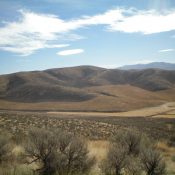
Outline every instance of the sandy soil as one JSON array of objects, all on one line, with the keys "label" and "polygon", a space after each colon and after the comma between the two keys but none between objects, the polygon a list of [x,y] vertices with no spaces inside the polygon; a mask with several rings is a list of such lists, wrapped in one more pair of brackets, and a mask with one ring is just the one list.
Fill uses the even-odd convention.
[{"label": "sandy soil", "polygon": [[155,107],[149,107],[136,110],[134,110],[126,112],[47,112],[47,114],[50,114],[66,116],[72,116],[72,117],[76,116],[80,117],[87,116],[93,116],[98,117],[96,116],[105,117],[152,117],[175,118],[175,102],[171,102]]}]

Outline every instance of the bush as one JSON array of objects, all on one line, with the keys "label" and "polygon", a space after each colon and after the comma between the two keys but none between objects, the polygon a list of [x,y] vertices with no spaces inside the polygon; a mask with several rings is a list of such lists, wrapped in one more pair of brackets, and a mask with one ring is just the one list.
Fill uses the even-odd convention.
[{"label": "bush", "polygon": [[102,171],[107,175],[120,175],[123,168],[125,167],[126,163],[126,157],[127,153],[126,149],[125,149],[120,145],[114,144],[116,145],[111,145],[111,146],[107,155],[107,156],[106,160],[103,161],[101,167]]},{"label": "bush", "polygon": [[174,134],[170,137],[169,142],[169,146],[171,146],[175,147],[175,134]]},{"label": "bush", "polygon": [[17,167],[12,167],[14,168],[10,167],[12,168],[5,168],[7,167],[0,168],[0,175],[34,175],[33,171],[26,166],[20,166],[20,165]]},{"label": "bush", "polygon": [[121,130],[117,132],[114,136],[111,141],[118,144],[122,145],[126,150],[128,155],[138,155],[140,151],[142,139],[141,133],[140,135],[137,131],[133,130],[129,130],[123,131],[125,130]]},{"label": "bush", "polygon": [[94,158],[89,158],[89,153],[87,149],[86,144],[82,142],[83,141],[70,134],[59,131],[55,132],[52,132],[40,129],[34,129],[29,132],[29,137],[28,141],[25,146],[25,151],[28,156],[32,161],[28,163],[33,163],[33,162],[37,163],[39,168],[36,170],[39,174],[46,175],[51,175],[56,173],[59,175],[71,175],[76,173],[77,174],[82,174],[88,173],[88,172],[94,163]]},{"label": "bush", "polygon": [[112,138],[111,142],[111,146],[107,155],[107,159],[102,162],[102,170],[104,174],[109,175],[121,175],[123,171],[124,172],[129,175],[139,175],[143,173],[141,172],[144,172],[148,175],[161,175],[165,174],[165,164],[159,152],[155,150],[155,148],[148,142],[148,138],[139,134],[138,132],[129,130],[131,131],[120,131]]},{"label": "bush", "polygon": [[154,147],[149,147],[151,148],[144,149],[141,155],[141,161],[143,166],[143,170],[145,170],[146,174],[149,175],[164,175],[166,173],[165,168],[165,163],[162,158],[160,153],[156,150],[155,149]]},{"label": "bush", "polygon": [[174,163],[175,161],[175,155],[173,155],[171,159]]},{"label": "bush", "polygon": [[0,164],[1,164],[9,160],[12,149],[12,148],[10,144],[10,136],[6,133],[7,134],[0,135]]}]

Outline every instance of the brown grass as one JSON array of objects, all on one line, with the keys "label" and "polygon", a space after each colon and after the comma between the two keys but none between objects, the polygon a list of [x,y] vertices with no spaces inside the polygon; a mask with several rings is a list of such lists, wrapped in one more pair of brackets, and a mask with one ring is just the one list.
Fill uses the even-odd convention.
[{"label": "brown grass", "polygon": [[[139,109],[147,107],[151,107],[159,105],[168,102],[174,101],[175,97],[170,94],[168,95],[167,91],[156,92],[152,92],[128,85],[113,85],[109,86],[102,86],[89,88],[85,88],[86,91],[92,93],[96,93],[97,97],[92,99],[80,102],[38,102],[32,103],[14,102],[0,99],[0,109],[15,110],[36,110],[43,111],[41,110],[48,111],[82,111],[80,112],[87,111],[102,111],[100,112],[107,111],[111,112],[122,111],[127,111]],[[173,88],[172,93],[174,93],[175,91]]]},{"label": "brown grass", "polygon": [[97,161],[99,162],[105,158],[106,156],[109,145],[109,142],[105,140],[97,140],[93,141],[89,141],[88,143],[88,147],[90,151],[90,154],[96,157]]},{"label": "brown grass", "polygon": [[173,174],[171,175],[175,174],[175,163],[172,159],[175,155],[175,147],[170,147],[164,142],[159,142],[157,145],[157,147],[162,153],[167,166],[167,172],[169,172],[169,174]]},{"label": "brown grass", "polygon": [[[119,117],[115,116],[115,117],[108,116],[108,113],[98,113],[99,116],[95,116],[96,113],[91,113],[91,115],[88,113],[78,113],[82,115],[67,113],[53,113],[23,112],[0,112],[0,131],[6,130],[14,135],[13,139],[18,142],[21,142],[25,135],[27,131],[33,127],[45,128],[50,129],[62,129],[75,134],[80,135],[88,139],[88,147],[90,151],[90,154],[95,156],[97,160],[97,163],[94,168],[94,173],[99,173],[99,168],[98,166],[105,157],[108,149],[109,144],[107,140],[112,136],[120,129],[125,129],[129,128],[132,129],[136,129],[143,133],[146,133],[149,137],[159,141],[157,148],[162,152],[167,164],[169,172],[175,172],[174,165],[172,158],[175,154],[175,148],[172,148],[167,145],[170,136],[172,136],[175,131],[175,118],[167,118],[145,117]],[[161,112],[166,113],[174,107],[174,103],[170,103],[165,105],[154,108],[147,108],[147,110],[150,109],[149,116],[153,112]],[[20,146],[16,146],[13,152],[16,155],[20,154],[24,149]],[[146,111],[146,108],[141,112],[144,114],[144,110]],[[103,114],[103,116],[99,115]]]}]

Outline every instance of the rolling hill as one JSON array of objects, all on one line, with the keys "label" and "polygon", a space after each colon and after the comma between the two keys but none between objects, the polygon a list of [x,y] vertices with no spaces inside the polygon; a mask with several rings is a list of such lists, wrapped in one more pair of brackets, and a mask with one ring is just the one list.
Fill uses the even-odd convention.
[{"label": "rolling hill", "polygon": [[22,72],[0,76],[0,109],[15,109],[26,110],[30,109],[35,110],[50,110],[73,111],[124,111],[134,109],[161,104],[165,102],[175,100],[175,96],[168,94],[169,90],[171,93],[175,92],[175,71],[162,70],[158,69],[134,70],[107,69],[91,66],[80,66],[76,67],[52,69],[42,71]]}]

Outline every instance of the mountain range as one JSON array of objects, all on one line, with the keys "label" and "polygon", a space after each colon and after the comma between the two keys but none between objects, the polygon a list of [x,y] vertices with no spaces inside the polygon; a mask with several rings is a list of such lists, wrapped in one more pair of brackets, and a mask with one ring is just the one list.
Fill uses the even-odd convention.
[{"label": "mountain range", "polygon": [[139,69],[158,69],[171,70],[175,70],[175,64],[171,63],[159,62],[151,62],[153,63],[143,64],[127,65],[120,67],[118,68],[124,70]]},{"label": "mountain range", "polygon": [[46,109],[44,110],[85,111],[122,111],[160,104],[169,101],[175,100],[174,90],[175,88],[175,70],[150,69],[136,70],[107,69],[93,66],[80,66],[76,67],[62,68],[51,69],[43,71],[22,72],[5,75],[0,75],[0,109],[32,109],[39,110]]}]

